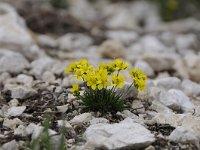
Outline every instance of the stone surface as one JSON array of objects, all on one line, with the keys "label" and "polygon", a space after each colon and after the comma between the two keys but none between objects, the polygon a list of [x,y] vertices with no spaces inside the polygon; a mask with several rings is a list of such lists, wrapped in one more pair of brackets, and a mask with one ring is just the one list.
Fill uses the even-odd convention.
[{"label": "stone surface", "polygon": [[149,35],[145,36],[140,39],[140,44],[142,45],[142,49],[147,52],[161,52],[166,50],[167,48],[160,42],[162,41],[159,41],[156,37]]},{"label": "stone surface", "polygon": [[76,116],[71,120],[70,121],[70,122],[72,125],[76,125],[81,124],[85,122],[89,122],[93,117],[92,118],[92,114],[88,113],[82,113],[84,114],[79,114],[81,115]]},{"label": "stone surface", "polygon": [[156,71],[160,71],[169,70],[173,69],[173,65],[175,62],[173,56],[174,55],[162,53],[157,53],[151,52],[153,53],[147,53],[142,56],[142,59],[146,62]]},{"label": "stone surface", "polygon": [[125,50],[122,44],[119,42],[115,40],[108,40],[104,42],[103,42],[101,46],[100,45],[99,50],[104,58],[121,58],[125,57]]},{"label": "stone surface", "polygon": [[31,73],[33,74],[38,78],[40,78],[44,72],[48,70],[52,67],[55,62],[52,58],[48,57],[43,57],[45,58],[41,58],[34,60],[31,64]]},{"label": "stone surface", "polygon": [[189,80],[183,80],[182,84],[181,85],[182,89],[186,95],[191,96],[200,96],[200,85],[196,83]]},{"label": "stone surface", "polygon": [[165,105],[171,108],[172,109],[177,110],[181,110],[185,112],[193,112],[195,108],[194,104],[190,101],[190,100],[182,91],[174,89],[170,89],[168,92],[162,91],[159,95],[159,101]]},{"label": "stone surface", "polygon": [[32,97],[36,95],[37,93],[37,91],[31,88],[30,88],[23,86],[11,85],[7,85],[5,88],[6,92],[7,90],[11,92],[11,98],[22,99],[27,99]]},{"label": "stone surface", "polygon": [[69,108],[69,104],[65,104],[67,105],[58,106],[56,107],[58,111],[58,112],[65,113]]},{"label": "stone surface", "polygon": [[25,111],[26,107],[27,106],[13,106],[9,109],[8,110],[8,115],[11,116],[19,116]]},{"label": "stone surface", "polygon": [[[98,15],[95,8],[93,7],[91,3],[90,3],[86,0],[69,0],[69,2],[68,2],[70,6],[69,10],[69,14],[75,18],[76,19],[80,21],[82,25],[88,26],[92,25],[94,22],[98,21],[98,19],[97,15]],[[77,11],[78,10],[80,11]]]},{"label": "stone surface", "polygon": [[49,36],[45,35],[39,35],[37,38],[38,44],[41,46],[51,48],[56,48],[57,46],[58,45],[56,40]]},{"label": "stone surface", "polygon": [[154,110],[159,113],[170,114],[174,112],[169,108],[165,106],[165,105],[160,102],[156,100],[153,100],[151,105],[151,109]]},{"label": "stone surface", "polygon": [[17,140],[13,140],[4,144],[0,147],[1,150],[18,150],[19,146],[18,142],[15,141]]},{"label": "stone surface", "polygon": [[26,127],[22,125],[19,125],[14,131],[14,135],[22,136],[23,137],[27,136]]},{"label": "stone surface", "polygon": [[17,73],[21,72],[25,69],[29,67],[29,63],[21,54],[7,50],[8,49],[0,49],[0,73],[6,72],[13,73]]},{"label": "stone surface", "polygon": [[54,82],[56,78],[53,73],[49,71],[45,71],[42,76],[42,80],[49,83],[53,83]]},{"label": "stone surface", "polygon": [[186,62],[186,64],[188,71],[190,79],[193,81],[199,82],[200,80],[200,66],[198,65],[200,62],[200,55],[190,54],[192,55],[186,55],[184,59]]},{"label": "stone surface", "polygon": [[192,130],[187,129],[181,126],[179,126],[170,134],[169,139],[169,140],[177,143],[190,143],[196,145],[196,146],[199,150],[200,145],[199,144],[200,140],[200,136],[196,135],[196,133]]},{"label": "stone surface", "polygon": [[181,80],[175,77],[166,77],[168,78],[163,78],[155,80],[154,83],[157,87],[162,88],[166,89],[164,90],[175,89],[180,89],[181,87]]},{"label": "stone surface", "polygon": [[81,49],[85,49],[89,47],[92,43],[92,39],[88,36],[83,34],[77,34],[79,33],[75,34],[69,33],[59,38],[57,41],[60,49],[67,51],[71,51]]},{"label": "stone surface", "polygon": [[3,126],[7,127],[11,129],[15,129],[17,125],[22,125],[23,123],[20,119],[16,118],[12,119],[5,118],[3,124]]},{"label": "stone surface", "polygon": [[17,99],[14,99],[10,100],[8,104],[9,104],[10,107],[14,106],[18,106],[19,105],[19,101]]},{"label": "stone surface", "polygon": [[92,125],[100,123],[109,123],[109,120],[108,120],[104,118],[92,118],[94,119],[90,120],[90,124]]},{"label": "stone surface", "polygon": [[114,30],[112,31],[113,30],[106,32],[106,36],[108,39],[112,39],[120,42],[124,44],[125,45],[130,45],[131,43],[136,41],[138,37],[138,34],[136,32],[124,31],[123,30],[119,31],[121,30],[117,31]]},{"label": "stone surface", "polygon": [[23,74],[19,74],[17,77],[17,82],[18,82],[26,86],[31,87],[33,82],[33,77],[28,75]]},{"label": "stone surface", "polygon": [[174,127],[182,126],[183,127],[190,130],[192,129],[199,137],[200,135],[200,128],[199,124],[200,122],[200,118],[189,114],[163,114],[157,113],[155,117],[153,119],[154,122],[161,124],[169,124]]},{"label": "stone surface", "polygon": [[112,124],[108,124],[102,123],[92,125],[86,129],[86,131],[84,135],[87,141],[88,142],[92,144],[97,148],[115,149],[128,148],[136,149],[137,148],[143,148],[149,145],[155,141],[154,135],[151,134],[149,130],[146,129],[146,128],[139,124],[134,122],[134,120],[128,118],[123,121],[119,123]]},{"label": "stone surface", "polygon": [[150,65],[149,67],[149,64],[144,61],[140,60],[139,60],[135,62],[134,67],[134,68],[142,70],[147,76],[152,77],[154,76],[154,71]]},{"label": "stone surface", "polygon": [[27,50],[27,48],[31,45],[32,41],[31,35],[29,33],[24,21],[17,13],[15,9],[11,6],[5,3],[0,3],[0,25],[1,23],[0,30],[0,43],[1,47],[2,47],[19,51],[22,51],[20,52]]}]

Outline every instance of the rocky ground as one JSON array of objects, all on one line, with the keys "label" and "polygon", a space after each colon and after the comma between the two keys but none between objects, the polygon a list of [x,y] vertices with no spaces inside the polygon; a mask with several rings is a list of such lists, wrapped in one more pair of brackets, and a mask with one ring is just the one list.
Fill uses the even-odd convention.
[{"label": "rocky ground", "polygon": [[[64,121],[67,131],[64,138],[68,149],[77,150],[112,149],[178,150],[191,150],[200,149],[200,46],[199,42],[200,34],[200,21],[193,18],[166,23],[162,22],[155,6],[144,1],[111,3],[105,0],[94,3],[90,3],[85,0],[71,0],[68,10],[55,10],[44,2],[24,0],[20,2],[5,0],[6,3],[0,3],[0,119],[0,150],[10,150],[27,149],[28,142],[38,137],[43,128],[44,117],[45,113],[51,114],[49,131],[55,150],[58,144],[59,130]],[[138,93],[137,98],[131,99],[132,108],[116,114],[109,114],[103,115],[92,112],[82,113],[80,107],[80,101],[72,96],[67,89],[74,83],[71,76],[66,76],[63,71],[68,63],[86,57],[93,65],[102,62],[107,62],[114,58],[122,58],[134,67],[138,67],[148,75],[147,91]]]}]

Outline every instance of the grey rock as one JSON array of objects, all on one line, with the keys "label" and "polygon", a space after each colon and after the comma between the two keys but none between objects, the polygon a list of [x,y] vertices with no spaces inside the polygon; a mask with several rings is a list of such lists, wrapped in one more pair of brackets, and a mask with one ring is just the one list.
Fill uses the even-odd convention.
[{"label": "grey rock", "polygon": [[26,107],[27,106],[13,106],[9,109],[8,110],[8,115],[11,116],[19,116],[25,111]]},{"label": "grey rock", "polygon": [[33,123],[31,123],[26,127],[25,132],[28,134],[26,135],[30,135],[35,131],[33,130],[39,126]]},{"label": "grey rock", "polygon": [[57,106],[56,107],[58,111],[58,112],[65,113],[69,108],[69,104],[65,104],[67,105]]},{"label": "grey rock", "polygon": [[53,83],[54,82],[56,78],[54,74],[53,73],[49,71],[45,71],[42,76],[42,81],[48,82],[49,83]]},{"label": "grey rock", "polygon": [[182,91],[174,89],[169,90],[168,92],[162,91],[159,96],[159,101],[165,105],[171,108],[172,109],[177,110],[181,110],[185,112],[193,112],[195,108],[195,106],[190,100]]},{"label": "grey rock", "polygon": [[10,107],[14,106],[18,106],[19,102],[17,99],[13,99],[11,100],[10,100],[8,104],[9,104]]},{"label": "grey rock", "polygon": [[66,129],[73,130],[73,128],[69,122],[65,120],[57,120],[57,126],[59,127],[63,127],[63,125]]},{"label": "grey rock", "polygon": [[10,74],[8,72],[4,72],[0,74],[0,83],[4,83],[7,79],[11,78]]},{"label": "grey rock", "polygon": [[108,28],[113,29],[135,29],[137,28],[137,24],[135,16],[131,15],[130,9],[129,11],[125,6],[123,7],[119,5],[118,6],[116,5],[117,6],[106,8],[104,8],[103,12],[104,11],[108,11],[106,10],[104,9],[109,9],[110,8],[109,12],[112,8],[114,13],[110,16],[109,17],[106,22],[107,23],[105,23]]},{"label": "grey rock", "polygon": [[0,147],[1,150],[18,150],[19,148],[19,144],[14,140],[11,141],[4,144]]},{"label": "grey rock", "polygon": [[124,31],[123,30],[115,31],[114,30],[112,31],[113,30],[106,32],[106,36],[108,39],[112,39],[120,42],[124,44],[125,45],[129,45],[137,40],[138,36],[138,34],[136,32]]},{"label": "grey rock", "polygon": [[200,138],[193,130],[187,129],[181,126],[179,126],[170,134],[169,139],[169,140],[177,143],[188,143],[186,144],[190,143],[196,145],[196,146],[199,150],[200,144],[199,146]]},{"label": "grey rock", "polygon": [[4,49],[1,49],[0,52],[0,73],[6,72],[13,73],[17,73],[21,72],[25,69],[29,67],[29,63],[20,53],[12,52],[8,50]]},{"label": "grey rock", "polygon": [[26,127],[22,125],[19,125],[14,131],[14,135],[22,136],[23,137],[27,136]]},{"label": "grey rock", "polygon": [[161,88],[164,88],[165,90],[174,89],[180,89],[181,87],[181,80],[175,77],[165,77],[167,78],[163,78],[155,80],[154,79],[154,83],[157,87]]},{"label": "grey rock", "polygon": [[35,78],[41,78],[42,75],[45,71],[50,70],[50,69],[53,65],[55,62],[56,61],[48,57],[43,57],[45,58],[40,58],[36,60],[31,63],[31,73],[37,77]]},{"label": "grey rock", "polygon": [[145,61],[139,60],[135,62],[134,67],[134,68],[142,70],[146,75],[150,77],[154,76],[154,71],[152,67],[147,63]]},{"label": "grey rock", "polygon": [[165,105],[160,102],[156,100],[153,100],[151,105],[151,109],[154,110],[159,113],[170,114],[174,112],[169,108],[165,106]]},{"label": "grey rock", "polygon": [[85,113],[81,114],[77,116],[76,116],[71,120],[70,121],[71,124],[73,125],[77,125],[81,124],[85,122],[90,122],[88,121],[92,120],[93,117],[91,113]]},{"label": "grey rock", "polygon": [[142,46],[143,50],[146,52],[161,52],[166,50],[167,48],[160,42],[162,41],[159,41],[156,37],[149,35],[143,37],[139,40],[141,41],[139,41]]},{"label": "grey rock", "polygon": [[99,50],[103,57],[106,58],[121,58],[125,57],[125,51],[124,47],[119,41],[113,40],[108,40],[104,42],[100,45]]},{"label": "grey rock", "polygon": [[5,87],[5,91],[10,91],[11,93],[11,98],[21,99],[25,99],[30,98],[36,95],[37,93],[37,91],[31,88],[19,85],[20,86],[14,85],[8,85]]},{"label": "grey rock", "polygon": [[200,66],[198,65],[200,62],[200,55],[192,54],[188,55],[186,55],[184,59],[186,63],[187,69],[189,74],[189,78],[193,81],[199,82],[200,80]]},{"label": "grey rock", "polygon": [[159,11],[157,6],[153,4],[148,1],[133,1],[132,3],[128,3],[128,6],[125,8],[129,8],[130,6],[130,14],[136,18],[137,24],[138,25],[140,25],[141,21],[143,23],[142,26],[146,29],[153,27],[156,28],[154,27],[160,24],[160,20],[161,20],[160,18]]},{"label": "grey rock", "polygon": [[71,51],[81,49],[85,49],[89,47],[91,45],[93,41],[92,40],[89,36],[83,34],[77,33],[75,34],[69,33],[59,38],[57,41],[60,48],[61,49],[67,51]]},{"label": "grey rock", "polygon": [[153,53],[145,53],[142,57],[142,59],[146,62],[156,71],[160,71],[169,70],[173,69],[173,66],[175,62],[174,57],[172,54],[161,53],[157,53],[151,52]]},{"label": "grey rock", "polygon": [[11,49],[23,52],[24,51],[31,45],[32,41],[31,35],[29,33],[25,24],[25,22],[17,13],[15,9],[11,6],[5,3],[1,3],[0,6],[0,13],[1,11],[0,18],[0,25],[1,23],[0,30],[0,45],[5,48]]},{"label": "grey rock", "polygon": [[197,43],[197,38],[195,34],[188,34],[184,35],[180,35],[176,37],[176,42],[175,40],[176,44],[176,45],[180,52],[181,51],[185,49],[192,48],[194,47],[192,46],[195,46],[196,41]]},{"label": "grey rock", "polygon": [[92,125],[100,123],[109,123],[109,120],[108,120],[104,118],[92,118],[94,119],[90,120],[90,124]]},{"label": "grey rock", "polygon": [[123,121],[119,123],[111,124],[101,123],[92,125],[87,128],[84,134],[84,136],[88,142],[95,146],[95,148],[117,149],[126,148],[130,148],[134,149],[139,148],[143,148],[149,145],[155,141],[154,135],[151,134],[149,130],[146,129],[146,128],[139,124],[134,122],[135,121],[129,118],[128,118]]},{"label": "grey rock", "polygon": [[184,79],[181,85],[182,89],[186,95],[191,96],[199,96],[200,94],[200,85],[196,83],[186,79],[185,81]]},{"label": "grey rock", "polygon": [[15,129],[17,125],[22,125],[23,123],[20,119],[16,118],[12,119],[5,118],[3,124],[3,126],[7,127],[11,129]]},{"label": "grey rock", "polygon": [[[88,27],[92,26],[93,23],[97,21],[98,21],[98,19],[97,15],[98,15],[93,5],[86,0],[70,0],[68,1],[70,6],[69,10],[69,14],[76,19],[80,21],[81,24]],[[78,10],[80,11],[77,11]]]},{"label": "grey rock", "polygon": [[33,77],[28,75],[23,74],[19,74],[17,77],[17,82],[18,82],[28,87],[31,87],[33,82]]},{"label": "grey rock", "polygon": [[55,48],[58,46],[57,41],[51,37],[46,35],[40,35],[37,37],[38,43],[39,45],[44,47]]}]

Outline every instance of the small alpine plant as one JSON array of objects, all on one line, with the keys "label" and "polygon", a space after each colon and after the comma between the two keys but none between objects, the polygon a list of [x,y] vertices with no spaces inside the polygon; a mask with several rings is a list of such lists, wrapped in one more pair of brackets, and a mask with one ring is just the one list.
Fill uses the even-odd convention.
[{"label": "small alpine plant", "polygon": [[102,114],[110,112],[112,113],[123,110],[127,107],[125,104],[125,94],[127,94],[129,89],[133,86],[139,91],[144,91],[146,88],[146,82],[147,76],[141,70],[137,69],[130,69],[130,75],[132,79],[132,83],[128,89],[124,93],[117,92],[117,88],[122,88],[125,83],[125,79],[121,72],[126,70],[130,66],[121,59],[115,59],[114,61],[107,64],[101,62],[98,67],[94,69],[94,66],[90,65],[86,59],[82,59],[81,61],[75,62],[69,64],[68,68],[65,69],[65,73],[67,74],[71,73],[75,75],[73,79],[83,82],[84,86],[84,93],[81,95],[79,90],[80,88],[78,84],[73,84],[70,90],[74,96],[81,100],[81,105],[84,111],[88,111],[101,112]]}]

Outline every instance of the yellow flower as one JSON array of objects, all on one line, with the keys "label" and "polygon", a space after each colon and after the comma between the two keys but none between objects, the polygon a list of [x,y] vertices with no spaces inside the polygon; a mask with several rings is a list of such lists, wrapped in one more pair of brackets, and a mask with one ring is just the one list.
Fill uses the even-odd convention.
[{"label": "yellow flower", "polygon": [[77,62],[70,63],[69,67],[66,69],[65,68],[65,72],[66,74],[71,73],[75,73],[75,79],[78,79],[79,81],[83,81],[82,80],[85,74],[89,73],[91,70],[92,72],[93,66],[89,65],[88,61],[85,59],[83,59]]},{"label": "yellow flower", "polygon": [[78,62],[72,62],[74,63],[70,63],[68,68],[67,68],[64,70],[66,74],[70,73],[74,73],[77,68]]},{"label": "yellow flower", "polygon": [[118,87],[121,88],[123,87],[125,79],[122,75],[113,75],[112,78],[113,85]]},{"label": "yellow flower", "polygon": [[100,90],[106,86],[109,86],[110,84],[110,82],[108,82],[108,75],[107,70],[103,69],[98,69],[94,71],[89,74],[88,73],[85,77],[87,86],[90,86],[94,91],[97,87]]},{"label": "yellow flower", "polygon": [[112,62],[108,64],[102,63],[100,63],[99,67],[100,71],[101,69],[106,70],[107,70],[108,75],[112,74],[115,70],[113,66],[113,62]]},{"label": "yellow flower", "polygon": [[134,70],[134,69],[130,71],[130,74],[134,82],[134,86],[140,91],[144,91],[146,88],[146,81],[147,77],[144,72],[138,69]]},{"label": "yellow flower", "polygon": [[73,84],[71,89],[69,90],[74,94],[72,95],[76,96],[80,95],[79,88],[78,84]]},{"label": "yellow flower", "polygon": [[124,62],[120,59],[116,59],[113,63],[113,66],[116,71],[125,70],[127,67],[128,69],[128,64]]}]

